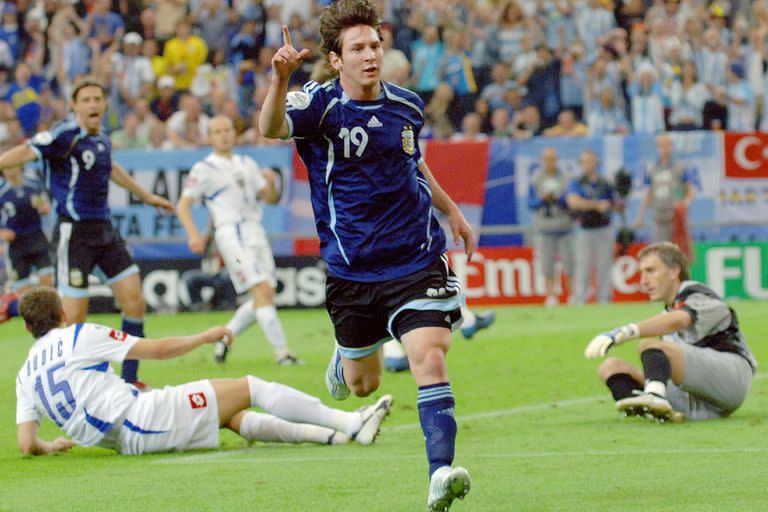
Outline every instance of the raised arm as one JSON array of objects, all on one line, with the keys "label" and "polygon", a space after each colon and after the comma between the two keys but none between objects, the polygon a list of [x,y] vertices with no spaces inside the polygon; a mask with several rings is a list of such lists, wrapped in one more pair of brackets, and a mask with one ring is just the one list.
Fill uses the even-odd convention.
[{"label": "raised arm", "polygon": [[0,154],[0,169],[2,169],[20,166],[37,159],[37,155],[29,145],[22,143]]},{"label": "raised arm", "polygon": [[426,162],[422,159],[419,163],[419,168],[429,183],[432,195],[432,205],[441,212],[446,215],[453,237],[454,243],[459,244],[463,239],[466,254],[470,260],[476,248],[476,243],[473,230],[456,204],[441,187],[431,172]]},{"label": "raised arm", "polygon": [[133,194],[146,204],[156,207],[168,213],[174,213],[174,206],[167,199],[147,191],[137,183],[129,173],[122,168],[123,167],[113,160],[110,178],[118,185],[127,190]]},{"label": "raised arm", "polygon": [[259,118],[259,129],[266,138],[277,138],[284,139],[290,134],[285,117],[286,110],[285,105],[290,75],[302,64],[303,59],[309,56],[311,52],[307,49],[298,51],[291,45],[291,38],[288,28],[284,25],[282,29],[284,44],[273,57],[271,63],[273,74],[268,93],[263,104]]},{"label": "raised arm", "polygon": [[31,456],[44,455],[67,451],[73,447],[75,443],[67,438],[61,437],[49,442],[39,438],[37,434],[39,428],[37,422],[33,421],[17,424],[17,437],[19,450],[23,456]]},{"label": "raised arm", "polygon": [[141,339],[135,343],[126,355],[126,359],[137,359],[142,360],[151,359],[158,360],[175,358],[185,354],[206,343],[212,343],[224,339],[227,344],[231,344],[233,340],[233,335],[229,328],[218,326],[197,334],[186,336],[169,337],[157,339]]}]

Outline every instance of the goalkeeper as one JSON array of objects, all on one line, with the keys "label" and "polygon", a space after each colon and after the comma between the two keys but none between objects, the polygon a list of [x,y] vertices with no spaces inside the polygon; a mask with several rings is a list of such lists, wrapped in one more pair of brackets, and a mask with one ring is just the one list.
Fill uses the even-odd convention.
[{"label": "goalkeeper", "polygon": [[735,312],[708,286],[690,279],[685,257],[677,246],[666,241],[645,247],[639,254],[642,290],[653,300],[664,301],[665,312],[635,324],[631,323],[596,336],[584,350],[588,359],[602,358],[611,347],[636,338],[650,338],[640,342],[639,349],[642,369],[621,359],[609,357],[600,365],[599,374],[613,395],[617,408],[628,416],[641,415],[661,421],[680,421],[684,418],[694,420],[727,417],[742,404],[748,393],[757,364],[741,330]]}]

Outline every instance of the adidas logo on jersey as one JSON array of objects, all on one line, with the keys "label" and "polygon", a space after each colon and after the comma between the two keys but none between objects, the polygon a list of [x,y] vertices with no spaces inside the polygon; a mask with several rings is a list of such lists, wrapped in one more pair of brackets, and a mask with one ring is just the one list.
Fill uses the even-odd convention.
[{"label": "adidas logo on jersey", "polygon": [[367,124],[367,127],[372,128],[378,128],[383,126],[383,124],[377,119],[375,115],[371,117],[371,118]]}]

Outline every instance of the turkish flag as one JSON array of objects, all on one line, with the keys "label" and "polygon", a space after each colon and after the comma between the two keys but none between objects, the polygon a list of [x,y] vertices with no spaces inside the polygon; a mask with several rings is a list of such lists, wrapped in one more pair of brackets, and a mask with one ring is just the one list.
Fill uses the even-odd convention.
[{"label": "turkish flag", "polygon": [[768,135],[761,133],[725,133],[725,176],[731,178],[756,179],[768,179]]}]

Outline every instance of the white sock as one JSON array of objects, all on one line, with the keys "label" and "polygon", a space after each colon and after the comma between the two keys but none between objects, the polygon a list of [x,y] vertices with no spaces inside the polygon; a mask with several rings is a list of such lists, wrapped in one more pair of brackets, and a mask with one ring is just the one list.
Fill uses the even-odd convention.
[{"label": "white sock", "polygon": [[651,393],[662,397],[666,397],[666,384],[660,381],[652,381],[650,380],[645,383],[644,392],[647,393]]},{"label": "white sock", "polygon": [[277,309],[272,305],[255,308],[255,317],[278,358],[283,356],[288,352],[286,338],[280,321],[277,315]]},{"label": "white sock", "polygon": [[295,389],[276,382],[267,382],[251,375],[247,376],[249,384],[251,406],[258,407],[277,417],[291,422],[304,423],[326,427],[352,435],[358,431],[362,425],[362,415],[358,412],[347,412],[331,408],[321,403],[319,399]]},{"label": "white sock", "polygon": [[334,429],[308,424],[292,423],[271,415],[248,410],[242,420],[239,434],[248,441],[277,442],[295,443],[310,442],[324,444],[328,443],[334,433]]},{"label": "white sock", "polygon": [[475,324],[476,320],[475,314],[465,305],[461,305],[461,312],[463,319],[461,326],[466,328],[467,327],[471,327]]},{"label": "white sock", "polygon": [[236,337],[243,332],[255,322],[257,318],[254,312],[253,300],[248,300],[240,306],[227,324],[227,326],[233,333],[235,337]]}]

